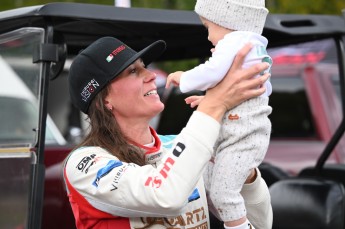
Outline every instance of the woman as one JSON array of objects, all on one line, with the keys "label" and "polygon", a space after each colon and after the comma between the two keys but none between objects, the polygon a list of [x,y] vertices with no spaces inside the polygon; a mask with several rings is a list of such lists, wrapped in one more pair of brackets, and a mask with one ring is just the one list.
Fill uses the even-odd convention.
[{"label": "woman", "polygon": [[[218,85],[208,91],[184,129],[176,136],[158,136],[149,125],[150,120],[165,108],[156,92],[155,74],[144,67],[160,56],[165,49],[164,41],[155,42],[138,53],[131,49],[119,40],[109,37],[104,37],[94,42],[76,57],[71,66],[69,78],[69,86],[72,102],[79,109],[88,115],[90,122],[90,131],[83,142],[74,150],[66,160],[64,175],[71,204],[78,228],[115,228],[119,229],[138,228],[210,228],[207,200],[202,175],[212,155],[212,150],[220,128],[220,122],[225,111],[252,97],[262,94],[266,90],[260,86],[267,80],[268,74],[256,79],[250,78],[267,68],[265,63],[243,71],[240,67],[245,55],[250,49],[249,45],[242,50],[229,72],[227,77]],[[249,218],[252,211],[256,217],[250,221],[258,228],[270,228],[272,221],[272,214],[267,186],[260,176],[259,170],[253,170],[243,190],[243,195],[248,204]]]}]

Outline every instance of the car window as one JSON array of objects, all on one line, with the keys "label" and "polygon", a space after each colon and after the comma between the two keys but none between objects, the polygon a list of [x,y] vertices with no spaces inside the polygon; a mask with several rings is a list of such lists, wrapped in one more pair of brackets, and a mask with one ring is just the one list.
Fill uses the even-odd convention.
[{"label": "car window", "polygon": [[[339,80],[337,59],[334,40],[329,39],[321,40],[290,45],[277,48],[269,48],[268,53],[273,57],[273,63],[271,81],[273,90],[270,99],[270,104],[273,109],[270,119],[272,123],[272,139],[279,138],[310,139],[321,139],[318,133],[318,128],[315,118],[319,110],[328,110],[327,106],[329,106],[334,103],[340,104],[340,96],[334,96],[339,89]],[[314,90],[318,95],[316,96],[321,96],[323,101],[314,101],[320,99],[315,96]],[[312,69],[313,73],[308,75],[309,69]],[[333,88],[328,88],[327,85],[332,85]],[[338,121],[334,126],[338,126]]]},{"label": "car window", "polygon": [[316,136],[310,107],[308,101],[303,80],[300,76],[283,76],[279,77],[272,77],[271,80],[273,91],[269,101],[270,106],[274,109],[269,117],[272,123],[272,127],[271,138],[277,138],[281,137],[288,138],[308,138]]},{"label": "car window", "polygon": [[1,119],[0,120],[1,129],[0,134],[0,143],[13,143],[34,142],[35,135],[33,133],[35,129],[35,124],[37,119],[37,115],[34,107],[27,100],[20,98],[4,97],[0,97],[0,108],[1,106],[0,115]]}]

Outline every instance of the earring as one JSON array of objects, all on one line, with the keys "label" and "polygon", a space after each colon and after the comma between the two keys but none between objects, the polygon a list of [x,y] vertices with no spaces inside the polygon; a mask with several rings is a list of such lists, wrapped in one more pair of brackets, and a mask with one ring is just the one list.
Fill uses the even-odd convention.
[{"label": "earring", "polygon": [[110,101],[104,101],[104,106],[110,111],[114,110],[113,109],[112,105],[108,102]]},{"label": "earring", "polygon": [[114,108],[110,105],[106,105],[106,108],[110,111],[114,110],[112,109]]}]

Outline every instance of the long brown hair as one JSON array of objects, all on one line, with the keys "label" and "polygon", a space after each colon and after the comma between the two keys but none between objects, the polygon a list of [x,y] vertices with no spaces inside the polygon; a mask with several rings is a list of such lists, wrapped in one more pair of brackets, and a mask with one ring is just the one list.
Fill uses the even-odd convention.
[{"label": "long brown hair", "polygon": [[[108,94],[110,89],[107,87],[101,91],[97,94],[91,103],[88,112],[88,117],[90,124],[90,128],[89,132],[85,138],[77,147],[86,146],[98,146],[104,148],[115,156],[120,160],[128,163],[131,162],[140,165],[144,165],[145,162],[143,154],[139,148],[128,143],[127,139],[122,132],[115,118],[112,113],[108,110],[104,104],[104,99]],[[170,225],[169,221],[165,218],[159,218],[150,218],[149,222],[147,222],[145,226],[137,229],[145,229],[150,227],[154,225],[162,220]]]},{"label": "long brown hair", "polygon": [[104,104],[104,98],[108,95],[109,91],[109,87],[105,87],[104,89],[97,94],[91,103],[88,112],[88,117],[90,125],[89,128],[90,128],[88,133],[84,139],[77,147],[84,146],[98,146],[104,148],[115,156],[120,160],[128,163],[131,162],[140,165],[144,165],[145,163],[144,156],[139,148],[128,143],[117,122],[111,111],[108,110]]}]

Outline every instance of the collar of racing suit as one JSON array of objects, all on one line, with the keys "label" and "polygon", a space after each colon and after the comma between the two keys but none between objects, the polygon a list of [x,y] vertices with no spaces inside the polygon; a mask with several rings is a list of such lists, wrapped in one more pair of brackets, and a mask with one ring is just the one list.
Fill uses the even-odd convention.
[{"label": "collar of racing suit", "polygon": [[161,142],[156,132],[153,128],[150,127],[150,131],[154,139],[155,144],[153,145],[155,146],[150,147],[139,144],[133,141],[130,141],[130,143],[144,150],[145,158],[145,162],[148,164],[153,164],[158,161],[161,160],[162,154],[162,153],[160,150],[161,146]]}]

